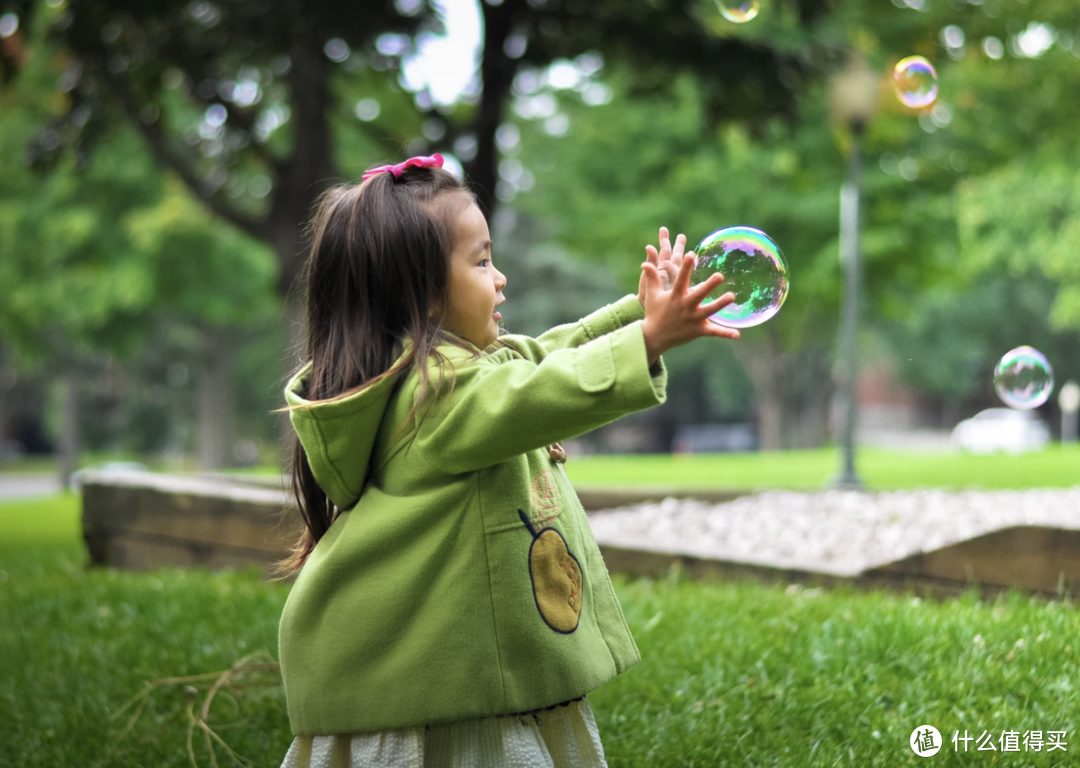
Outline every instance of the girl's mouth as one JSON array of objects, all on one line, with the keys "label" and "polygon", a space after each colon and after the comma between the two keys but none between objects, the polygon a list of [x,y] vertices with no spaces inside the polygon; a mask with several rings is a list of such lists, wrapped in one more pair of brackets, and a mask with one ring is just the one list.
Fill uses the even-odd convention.
[{"label": "girl's mouth", "polygon": [[496,311],[492,313],[492,316],[497,320],[501,320],[502,316],[500,312]]}]

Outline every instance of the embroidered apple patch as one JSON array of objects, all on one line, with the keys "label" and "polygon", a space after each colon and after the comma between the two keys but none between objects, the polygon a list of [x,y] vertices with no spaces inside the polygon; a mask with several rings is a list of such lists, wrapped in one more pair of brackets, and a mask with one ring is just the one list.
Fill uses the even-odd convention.
[{"label": "embroidered apple patch", "polygon": [[535,601],[539,612],[545,623],[555,631],[566,634],[572,633],[578,626],[582,605],[582,574],[579,562],[569,550],[566,541],[560,532],[547,526],[537,531],[526,513],[518,508],[519,515],[532,537],[529,553],[529,567]]}]

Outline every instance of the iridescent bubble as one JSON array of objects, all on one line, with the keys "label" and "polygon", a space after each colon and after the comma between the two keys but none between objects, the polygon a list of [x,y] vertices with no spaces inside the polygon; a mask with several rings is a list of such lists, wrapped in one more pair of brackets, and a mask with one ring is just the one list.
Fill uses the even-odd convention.
[{"label": "iridescent bubble", "polygon": [[1030,346],[1021,346],[1006,353],[995,368],[994,383],[998,395],[1005,404],[1015,409],[1026,410],[1038,407],[1047,401],[1053,388],[1053,375],[1052,368],[1043,354]]},{"label": "iridescent bubble", "polygon": [[716,0],[722,16],[729,21],[736,23],[744,23],[753,19],[758,15],[760,8],[759,0]]},{"label": "iridescent bubble", "polygon": [[697,260],[691,278],[691,284],[699,285],[715,272],[723,273],[724,280],[702,303],[707,303],[730,291],[735,294],[735,301],[707,319],[724,327],[745,328],[761,324],[773,317],[779,310],[787,296],[789,285],[788,268],[785,258],[776,244],[762,231],[751,227],[737,226],[715,231],[702,240],[696,249]]},{"label": "iridescent bubble", "polygon": [[893,75],[894,84],[900,101],[908,107],[923,107],[932,103],[936,98],[938,91],[936,71],[927,59],[921,56],[912,56],[903,59],[897,63]]}]

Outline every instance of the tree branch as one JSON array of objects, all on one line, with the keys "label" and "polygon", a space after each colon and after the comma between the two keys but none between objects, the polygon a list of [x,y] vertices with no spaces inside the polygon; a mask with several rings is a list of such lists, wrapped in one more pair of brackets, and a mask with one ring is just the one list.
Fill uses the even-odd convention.
[{"label": "tree branch", "polygon": [[104,82],[108,91],[121,107],[131,123],[135,125],[142,134],[159,164],[172,169],[198,198],[213,212],[259,240],[270,242],[270,235],[266,218],[255,217],[237,210],[224,202],[217,192],[207,194],[193,169],[192,165],[169,147],[163,131],[156,125],[148,125],[139,118],[139,111],[125,77],[109,73],[106,67],[91,68]]},{"label": "tree branch", "polygon": [[485,33],[481,66],[482,96],[476,122],[477,153],[475,159],[467,165],[466,172],[486,215],[490,217],[496,204],[495,189],[497,181],[497,151],[495,135],[503,117],[503,110],[518,64],[504,53],[504,43],[518,19],[528,12],[524,0],[507,0],[498,6],[482,4]]},{"label": "tree branch", "polygon": [[250,146],[255,153],[266,163],[276,176],[280,175],[281,165],[281,160],[270,152],[269,147],[258,142],[255,138],[254,121],[248,112],[238,109],[235,105],[222,100],[228,116],[228,120],[239,126],[251,139]]}]

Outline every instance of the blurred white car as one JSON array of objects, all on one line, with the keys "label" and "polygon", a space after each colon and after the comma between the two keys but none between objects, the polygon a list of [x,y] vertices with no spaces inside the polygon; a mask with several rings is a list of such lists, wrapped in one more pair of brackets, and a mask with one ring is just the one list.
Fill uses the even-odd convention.
[{"label": "blurred white car", "polygon": [[1050,429],[1034,412],[1000,408],[991,408],[980,412],[973,417],[960,422],[952,432],[952,443],[964,451],[980,454],[1001,451],[1012,454],[1041,450],[1050,440]]}]

